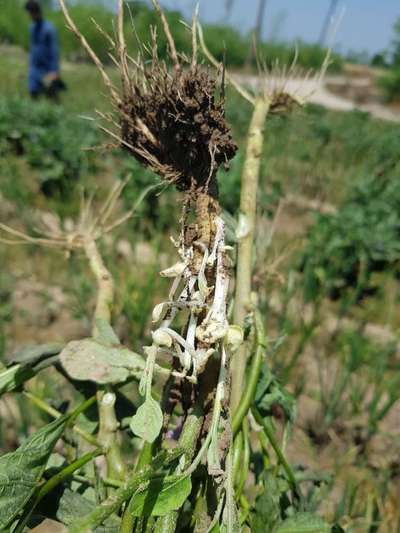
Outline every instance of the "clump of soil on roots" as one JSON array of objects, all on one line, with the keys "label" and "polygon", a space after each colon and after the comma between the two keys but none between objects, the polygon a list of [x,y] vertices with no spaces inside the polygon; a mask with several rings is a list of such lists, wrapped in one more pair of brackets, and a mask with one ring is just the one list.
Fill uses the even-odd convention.
[{"label": "clump of soil on roots", "polygon": [[175,184],[179,190],[207,189],[211,195],[216,193],[216,172],[221,165],[227,166],[230,159],[234,157],[237,147],[232,138],[225,116],[223,98],[216,98],[216,81],[204,70],[197,66],[185,71],[180,69],[170,74],[165,65],[156,64],[148,71],[144,72],[145,82],[141,88],[138,84],[130,85],[129,92],[125,91],[120,107],[121,115],[121,135],[124,147],[129,150],[136,159],[153,170],[164,179]]}]

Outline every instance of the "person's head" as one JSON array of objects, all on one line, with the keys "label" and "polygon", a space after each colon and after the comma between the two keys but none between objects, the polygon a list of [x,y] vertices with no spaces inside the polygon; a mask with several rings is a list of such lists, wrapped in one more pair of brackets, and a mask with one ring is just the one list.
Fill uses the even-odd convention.
[{"label": "person's head", "polygon": [[41,7],[38,1],[36,0],[28,0],[25,5],[25,9],[29,14],[33,21],[37,21],[42,19],[42,12]]}]

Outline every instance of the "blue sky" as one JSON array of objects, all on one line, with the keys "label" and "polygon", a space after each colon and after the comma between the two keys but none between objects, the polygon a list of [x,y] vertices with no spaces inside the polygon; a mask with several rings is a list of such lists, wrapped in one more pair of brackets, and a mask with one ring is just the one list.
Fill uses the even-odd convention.
[{"label": "blue sky", "polygon": [[[335,47],[345,52],[351,49],[359,51],[366,50],[370,53],[376,52],[388,47],[392,37],[392,28],[396,18],[400,17],[400,0],[339,0],[338,12],[344,12],[340,25],[336,33],[335,42]],[[330,0],[268,0],[265,19],[265,36],[285,40],[291,40],[299,38],[312,42],[317,41],[321,28],[323,19],[327,12]],[[248,31],[254,24],[258,0],[234,0],[234,6],[229,22],[243,31]],[[200,0],[200,8],[201,16],[204,21],[221,22],[225,20],[225,0]],[[186,16],[190,15],[196,0],[161,0],[162,5],[181,10]]]}]

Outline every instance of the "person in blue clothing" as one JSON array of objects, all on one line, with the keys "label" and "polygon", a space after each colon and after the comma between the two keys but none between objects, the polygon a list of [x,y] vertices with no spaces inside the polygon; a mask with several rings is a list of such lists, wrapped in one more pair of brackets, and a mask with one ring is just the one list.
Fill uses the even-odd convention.
[{"label": "person in blue clothing", "polygon": [[44,19],[41,7],[37,0],[28,0],[25,5],[25,9],[29,14],[32,20],[30,31],[30,53],[29,74],[28,83],[30,95],[34,98],[44,95],[55,98],[58,96],[59,91],[65,88],[59,74],[59,53],[58,38],[56,30],[52,24]]}]

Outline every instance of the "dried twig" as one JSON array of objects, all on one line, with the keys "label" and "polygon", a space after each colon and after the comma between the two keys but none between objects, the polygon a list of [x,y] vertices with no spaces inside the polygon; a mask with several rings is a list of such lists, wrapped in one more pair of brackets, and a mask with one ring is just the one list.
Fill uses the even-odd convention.
[{"label": "dried twig", "polygon": [[168,22],[164,13],[160,5],[158,0],[152,0],[153,5],[161,21],[165,35],[167,39],[168,43],[170,56],[174,66],[175,70],[179,72],[181,68],[174,40],[172,36]]},{"label": "dried twig", "polygon": [[132,90],[131,85],[131,81],[128,67],[126,47],[124,32],[124,0],[118,0],[118,38],[119,56],[121,73],[123,88],[125,94]]},{"label": "dried twig", "polygon": [[192,55],[191,68],[194,69],[197,63],[197,57],[198,53],[197,46],[197,28],[199,9],[199,3],[197,3],[193,16],[192,22],[192,26],[191,30],[192,34]]}]

